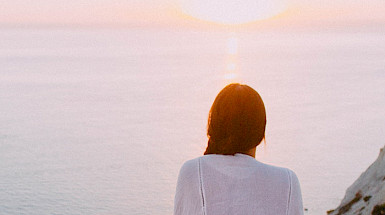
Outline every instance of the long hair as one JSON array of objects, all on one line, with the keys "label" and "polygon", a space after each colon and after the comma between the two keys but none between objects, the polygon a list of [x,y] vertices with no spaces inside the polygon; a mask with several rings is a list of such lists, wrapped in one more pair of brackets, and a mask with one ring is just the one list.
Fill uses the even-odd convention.
[{"label": "long hair", "polygon": [[207,129],[208,145],[204,154],[214,154],[233,155],[236,153],[244,153],[254,147],[258,146],[265,136],[266,118],[265,106],[259,94],[252,88],[246,85],[236,84],[230,84],[225,87],[217,96],[211,108],[209,113]]}]

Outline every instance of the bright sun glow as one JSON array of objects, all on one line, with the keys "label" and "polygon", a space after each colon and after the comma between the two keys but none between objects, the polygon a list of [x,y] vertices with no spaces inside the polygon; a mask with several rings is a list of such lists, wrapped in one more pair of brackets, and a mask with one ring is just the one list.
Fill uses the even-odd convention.
[{"label": "bright sun glow", "polygon": [[180,0],[183,12],[189,15],[197,18],[203,20],[215,22],[223,24],[241,24],[254,21],[266,19],[276,15],[282,12],[286,7],[286,0]]}]

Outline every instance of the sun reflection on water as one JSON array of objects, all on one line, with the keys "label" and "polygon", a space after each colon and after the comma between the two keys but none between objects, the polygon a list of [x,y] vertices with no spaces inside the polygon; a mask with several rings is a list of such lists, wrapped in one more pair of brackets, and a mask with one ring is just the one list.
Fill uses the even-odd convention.
[{"label": "sun reflection on water", "polygon": [[226,82],[230,83],[235,82],[239,82],[240,80],[239,68],[238,63],[238,39],[236,36],[232,35],[227,40],[226,58],[225,63],[225,73],[223,77],[224,78]]},{"label": "sun reflection on water", "polygon": [[234,37],[230,37],[229,39],[228,37],[227,44],[227,54],[234,55],[236,55],[238,52],[238,38]]},{"label": "sun reflection on water", "polygon": [[224,76],[224,78],[227,80],[231,80],[229,81],[234,80],[239,76],[235,73],[226,73]]}]

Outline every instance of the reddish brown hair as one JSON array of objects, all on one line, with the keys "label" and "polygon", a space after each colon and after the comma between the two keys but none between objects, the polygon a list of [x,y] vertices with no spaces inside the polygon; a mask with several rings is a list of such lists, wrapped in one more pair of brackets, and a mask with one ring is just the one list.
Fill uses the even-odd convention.
[{"label": "reddish brown hair", "polygon": [[258,146],[265,136],[266,118],[265,106],[259,94],[252,88],[246,85],[236,84],[230,84],[225,87],[217,96],[209,112],[207,132],[208,139],[208,145],[204,154],[214,154],[233,155],[236,153],[244,153],[254,147]]}]

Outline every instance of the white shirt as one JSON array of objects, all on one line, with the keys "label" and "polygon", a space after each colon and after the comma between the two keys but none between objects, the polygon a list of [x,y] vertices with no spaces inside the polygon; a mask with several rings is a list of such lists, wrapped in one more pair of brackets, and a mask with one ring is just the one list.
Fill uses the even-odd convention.
[{"label": "white shirt", "polygon": [[179,174],[174,204],[174,215],[252,215],[302,215],[303,211],[302,200],[299,181],[294,172],[288,169],[273,166],[262,163],[250,156],[242,154],[228,155],[223,155],[209,154],[186,162],[182,167]]}]

